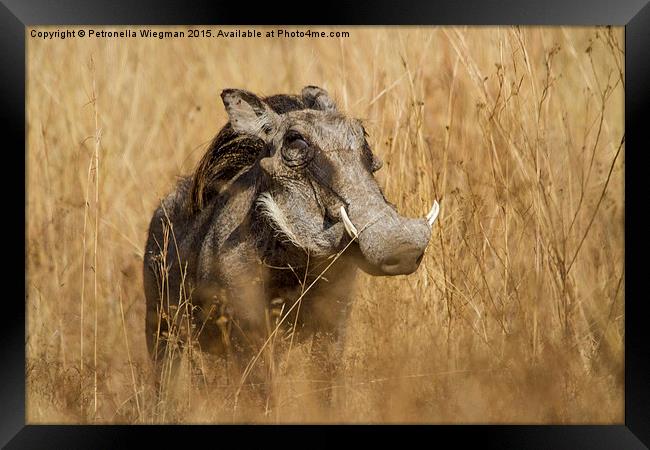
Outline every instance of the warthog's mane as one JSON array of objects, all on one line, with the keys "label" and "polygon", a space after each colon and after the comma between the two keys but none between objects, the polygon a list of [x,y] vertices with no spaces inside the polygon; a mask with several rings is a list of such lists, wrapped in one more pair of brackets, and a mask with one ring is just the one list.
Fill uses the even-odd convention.
[{"label": "warthog's mane", "polygon": [[[259,138],[235,132],[230,123],[227,123],[214,138],[191,176],[191,183],[187,205],[190,213],[196,213],[201,210],[219,193],[219,187],[230,180],[243,170],[253,165],[265,148],[264,142]],[[267,97],[262,100],[274,111],[279,114],[297,110],[308,109],[302,98],[298,96],[280,94]]]}]

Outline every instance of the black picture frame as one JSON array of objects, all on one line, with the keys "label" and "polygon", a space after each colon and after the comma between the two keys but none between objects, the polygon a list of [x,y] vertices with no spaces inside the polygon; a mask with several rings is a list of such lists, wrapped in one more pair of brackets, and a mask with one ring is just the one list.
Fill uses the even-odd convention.
[{"label": "black picture frame", "polygon": [[[528,25],[625,25],[625,118],[626,150],[625,179],[625,280],[625,425],[533,426],[437,426],[335,427],[338,432],[359,434],[361,438],[382,440],[396,432],[407,436],[405,443],[453,442],[456,447],[471,443],[489,448],[609,448],[626,449],[647,448],[650,442],[650,374],[648,337],[641,273],[642,250],[648,248],[642,213],[636,207],[641,191],[644,114],[650,107],[650,88],[644,84],[650,77],[650,8],[647,0],[545,0],[511,0],[414,2],[362,1],[346,4],[324,3],[308,13],[304,5],[282,8],[274,3],[252,5],[248,2],[215,2],[143,1],[71,0],[40,1],[2,0],[0,7],[1,52],[0,61],[2,104],[0,115],[5,126],[4,143],[3,211],[24,210],[25,215],[6,213],[2,222],[11,228],[4,235],[3,244],[14,243],[13,256],[5,255],[6,269],[18,271],[18,259],[26,259],[26,192],[18,194],[12,173],[26,172],[25,130],[26,26],[51,24],[69,25],[88,24],[242,24],[443,25],[461,24],[476,25],[517,24]],[[250,442],[251,427],[241,426],[40,426],[25,424],[25,308],[18,294],[5,288],[20,285],[18,274],[4,282],[3,324],[0,328],[0,443],[8,448],[108,448],[134,445],[146,433],[148,446],[157,441],[170,445],[193,445],[197,438],[208,434],[214,445],[225,436],[241,443]],[[305,433],[317,432],[320,439],[307,442],[336,446],[340,438],[328,429],[311,426],[259,426],[254,429],[264,439],[281,440],[286,432],[295,443],[305,442]],[[26,282],[22,288],[27,298]]]}]

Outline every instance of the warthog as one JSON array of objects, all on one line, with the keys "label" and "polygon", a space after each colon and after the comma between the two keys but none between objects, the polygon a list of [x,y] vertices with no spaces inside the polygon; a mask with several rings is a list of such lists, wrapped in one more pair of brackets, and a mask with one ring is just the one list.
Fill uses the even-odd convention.
[{"label": "warthog", "polygon": [[[325,90],[309,85],[298,95],[278,95],[262,98],[244,90],[226,89],[220,94],[230,121],[221,129],[192,175],[181,180],[174,191],[164,199],[151,220],[144,262],[144,284],[147,304],[146,323],[147,348],[156,360],[168,346],[172,334],[186,344],[188,337],[196,337],[203,351],[256,353],[272,331],[286,325],[299,336],[316,336],[316,343],[340,340],[350,307],[350,289],[357,267],[372,275],[398,275],[414,273],[421,261],[438,211],[437,201],[426,218],[405,218],[387,201],[373,175],[383,165],[370,149],[362,123],[341,113]],[[172,333],[183,327],[192,334]]]}]

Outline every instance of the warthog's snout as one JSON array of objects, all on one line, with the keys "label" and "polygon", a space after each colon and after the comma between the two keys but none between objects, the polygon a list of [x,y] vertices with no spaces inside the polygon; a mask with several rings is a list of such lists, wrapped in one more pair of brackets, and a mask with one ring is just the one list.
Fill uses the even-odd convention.
[{"label": "warthog's snout", "polygon": [[369,218],[367,214],[362,215],[361,220],[366,220],[366,225],[359,228],[355,226],[345,210],[341,211],[342,219],[350,236],[357,240],[359,253],[359,265],[363,270],[372,275],[403,275],[415,272],[423,258],[425,250],[431,237],[431,227],[438,214],[439,207],[436,201],[432,209],[426,218],[416,219],[401,217],[395,210],[386,206],[375,218]]},{"label": "warthog's snout", "polygon": [[407,244],[402,244],[393,250],[392,254],[386,257],[380,264],[380,268],[383,273],[387,275],[397,275],[413,273],[419,266],[424,254],[424,249],[416,248]]}]

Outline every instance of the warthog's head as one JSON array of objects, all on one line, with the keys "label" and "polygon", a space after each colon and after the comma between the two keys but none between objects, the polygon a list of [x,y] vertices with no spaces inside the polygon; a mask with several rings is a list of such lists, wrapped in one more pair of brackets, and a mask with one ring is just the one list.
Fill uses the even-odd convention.
[{"label": "warthog's head", "polygon": [[307,86],[297,98],[304,108],[285,108],[285,112],[279,113],[272,108],[272,98],[262,99],[247,91],[231,89],[224,90],[221,95],[233,130],[241,135],[253,136],[264,142],[264,149],[254,164],[259,164],[262,176],[260,193],[256,201],[256,209],[283,239],[315,256],[328,256],[337,253],[352,239],[358,241],[347,250],[358,257],[358,264],[365,271],[374,275],[396,275],[413,273],[419,265],[431,235],[431,227],[438,211],[437,201],[427,217],[413,219],[400,216],[394,206],[388,203],[374,177],[373,173],[380,169],[382,163],[373,153],[366,139],[367,135],[360,121],[342,115],[327,92],[317,87]]}]

